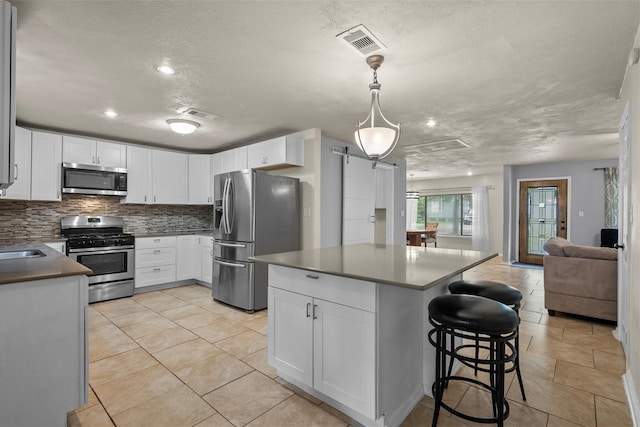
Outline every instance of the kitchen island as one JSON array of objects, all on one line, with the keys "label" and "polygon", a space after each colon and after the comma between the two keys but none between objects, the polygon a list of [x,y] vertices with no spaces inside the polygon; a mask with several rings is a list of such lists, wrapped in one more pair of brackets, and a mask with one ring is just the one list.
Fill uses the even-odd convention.
[{"label": "kitchen island", "polygon": [[364,425],[377,426],[398,426],[425,394],[430,395],[434,377],[435,353],[426,337],[429,329],[427,307],[433,297],[447,293],[447,284],[461,278],[463,272],[494,257],[497,253],[404,246],[364,244],[281,253],[254,257],[255,261],[269,263],[268,332],[268,362],[276,368],[280,377],[342,411]]},{"label": "kitchen island", "polygon": [[67,412],[87,403],[88,383],[88,276],[92,271],[42,243],[29,243],[0,248],[0,426],[67,426]]}]

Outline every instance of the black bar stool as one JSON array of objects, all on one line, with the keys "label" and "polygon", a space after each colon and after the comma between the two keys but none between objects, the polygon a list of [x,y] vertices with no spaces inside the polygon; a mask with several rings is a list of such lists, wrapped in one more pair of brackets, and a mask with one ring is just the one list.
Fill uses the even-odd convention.
[{"label": "black bar stool", "polygon": [[[509,416],[509,405],[505,398],[505,386],[504,382],[505,364],[513,362],[517,355],[517,350],[511,342],[516,336],[519,319],[515,311],[506,305],[490,299],[472,295],[443,295],[433,298],[428,306],[429,320],[433,328],[428,334],[429,341],[436,348],[436,377],[432,389],[435,405],[432,426],[436,427],[440,408],[444,408],[451,413],[466,420],[482,423],[497,423],[498,427],[503,427],[504,421]],[[493,407],[493,418],[479,418],[457,411],[443,402],[443,394],[450,381],[463,381],[478,385],[491,392]],[[467,366],[480,365],[478,369],[489,373],[490,385],[479,380],[450,374],[447,362],[447,357],[458,360]],[[470,345],[456,345],[456,338],[474,340],[479,347],[488,350],[490,355],[488,359],[481,359],[464,355],[461,351]]]},{"label": "black bar stool", "polygon": [[[461,294],[481,296],[504,304],[510,307],[519,315],[519,309],[521,305],[522,294],[517,288],[498,282],[483,280],[459,280],[449,284],[449,290],[451,294]],[[517,333],[514,341],[517,352],[517,356],[512,367],[508,368],[505,373],[516,371],[523,400],[526,400],[526,398],[519,362],[519,326],[518,324]],[[476,357],[478,357],[478,350],[476,347]]]}]

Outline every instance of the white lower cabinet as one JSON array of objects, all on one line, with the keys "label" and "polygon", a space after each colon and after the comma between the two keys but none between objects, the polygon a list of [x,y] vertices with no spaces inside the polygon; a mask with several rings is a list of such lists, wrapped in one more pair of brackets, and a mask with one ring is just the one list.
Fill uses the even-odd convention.
[{"label": "white lower cabinet", "polygon": [[333,399],[373,420],[377,419],[376,408],[376,337],[375,284],[330,276],[282,267],[270,266],[269,272],[268,331],[268,362],[281,373]]},{"label": "white lower cabinet", "polygon": [[196,252],[196,248],[197,238],[192,235],[186,235],[184,236],[177,236],[177,255],[176,260],[177,276],[177,280],[200,279],[194,276],[199,259],[199,253]]},{"label": "white lower cabinet", "polygon": [[176,236],[161,237],[136,238],[135,263],[136,261],[135,276],[135,288],[138,288],[172,282],[176,281]]},{"label": "white lower cabinet", "polygon": [[199,269],[195,272],[200,274],[200,278],[196,277],[198,279],[202,281],[210,284],[212,283],[213,267],[213,238],[205,236],[199,236],[198,238],[200,255]]}]

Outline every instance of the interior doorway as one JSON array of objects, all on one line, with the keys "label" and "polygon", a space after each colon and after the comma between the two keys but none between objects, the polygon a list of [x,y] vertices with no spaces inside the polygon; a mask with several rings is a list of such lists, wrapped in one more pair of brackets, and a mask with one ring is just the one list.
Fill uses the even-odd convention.
[{"label": "interior doorway", "polygon": [[567,238],[567,197],[568,179],[555,179],[553,180],[521,181],[519,190],[519,262],[530,264],[542,265],[544,253],[543,245],[549,239],[557,236]]}]

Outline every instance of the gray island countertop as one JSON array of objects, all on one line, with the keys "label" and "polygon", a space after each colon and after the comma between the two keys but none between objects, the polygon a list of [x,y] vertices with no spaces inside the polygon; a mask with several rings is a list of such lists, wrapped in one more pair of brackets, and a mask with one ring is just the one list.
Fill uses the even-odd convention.
[{"label": "gray island countertop", "polygon": [[251,257],[255,261],[335,275],[422,290],[428,289],[447,279],[455,276],[498,255],[497,253],[426,247],[391,245],[358,244],[337,247],[321,248],[280,253]]}]

